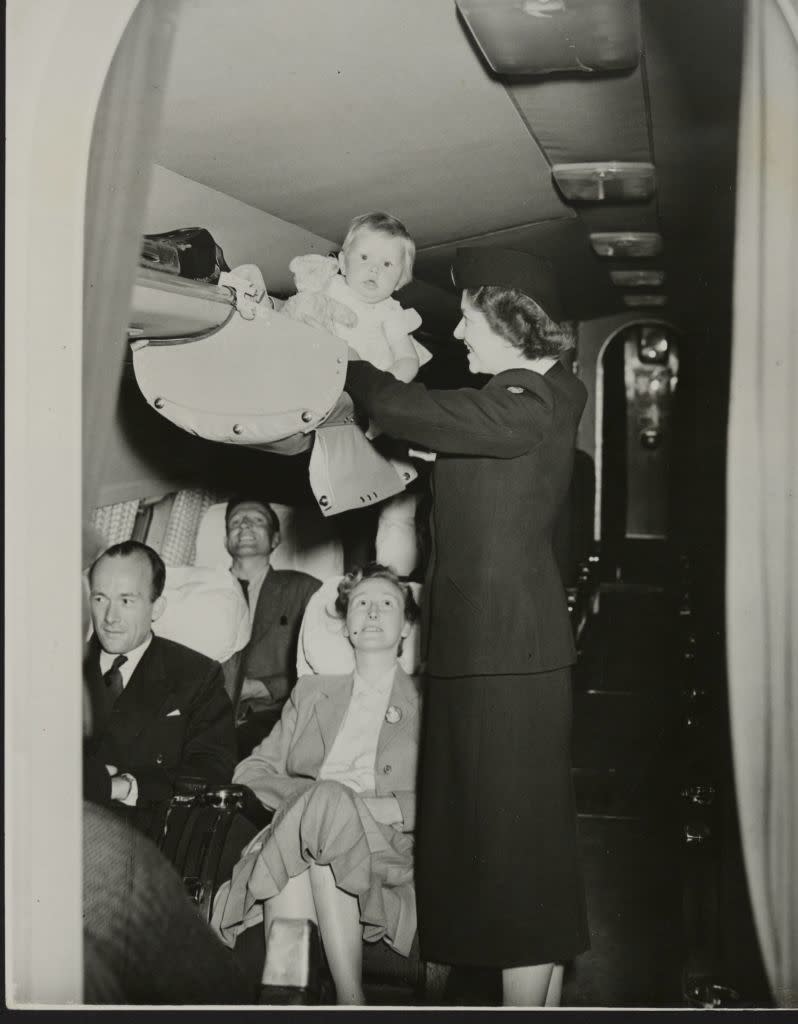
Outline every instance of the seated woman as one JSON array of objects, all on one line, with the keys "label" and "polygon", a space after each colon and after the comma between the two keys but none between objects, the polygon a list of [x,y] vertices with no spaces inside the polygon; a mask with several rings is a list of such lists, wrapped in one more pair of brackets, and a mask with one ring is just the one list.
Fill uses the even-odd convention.
[{"label": "seated woman", "polygon": [[415,822],[415,783],[420,717],[417,688],[396,660],[419,610],[411,590],[389,568],[373,563],[346,576],[339,585],[336,609],[345,623],[343,631],[354,649],[355,671],[349,676],[305,676],[298,681],[275,728],[235,770],[234,782],[249,786],[266,808],[276,811],[270,824],[250,842],[215,901],[212,924],[230,946],[242,930],[263,920],[267,936],[272,921],[279,917],[311,919],[317,923],[340,1005],[363,1004],[362,941],[384,940],[398,952],[408,956],[416,930],[412,832]]}]

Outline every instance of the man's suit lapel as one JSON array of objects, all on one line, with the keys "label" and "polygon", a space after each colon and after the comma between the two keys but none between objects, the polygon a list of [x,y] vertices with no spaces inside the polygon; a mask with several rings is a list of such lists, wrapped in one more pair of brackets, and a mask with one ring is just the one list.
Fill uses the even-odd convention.
[{"label": "man's suit lapel", "polygon": [[270,568],[266,575],[260,590],[253,620],[250,641],[250,645],[254,645],[262,635],[270,630],[282,607],[282,595],[283,587],[281,578],[278,572]]},{"label": "man's suit lapel", "polygon": [[122,693],[115,703],[107,729],[107,736],[126,746],[134,742],[146,726],[154,719],[169,700],[172,688],[167,677],[161,648],[157,637],[153,637],[151,644],[141,659]]},{"label": "man's suit lapel", "polygon": [[91,735],[87,742],[88,748],[96,748],[103,737],[105,729],[105,723],[102,717],[102,711],[105,705],[105,698],[103,690],[105,686],[99,664],[100,647],[93,633],[88,642],[83,667],[85,683],[88,691],[92,710],[92,728]]}]

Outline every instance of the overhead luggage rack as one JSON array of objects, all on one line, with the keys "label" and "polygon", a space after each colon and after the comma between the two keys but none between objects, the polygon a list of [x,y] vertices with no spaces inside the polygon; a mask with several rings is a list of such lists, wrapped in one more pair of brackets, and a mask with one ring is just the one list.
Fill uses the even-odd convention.
[{"label": "overhead luggage rack", "polygon": [[140,268],[136,278],[129,328],[134,376],[144,400],[160,415],[188,433],[208,440],[290,456],[311,450],[308,468],[310,487],[324,517],[377,503],[404,490],[417,471],[404,461],[390,461],[373,447],[356,420],[352,401],[343,391],[347,368],[347,342],[322,329],[309,326],[264,303],[251,315],[240,304],[249,297],[237,289],[235,274],[221,286],[184,280],[171,274]]},{"label": "overhead luggage rack", "polygon": [[166,272],[140,267],[137,272],[132,298],[128,330],[128,336],[131,341],[173,344],[205,337],[217,331],[228,323],[235,311],[235,295],[230,288],[181,278]]}]

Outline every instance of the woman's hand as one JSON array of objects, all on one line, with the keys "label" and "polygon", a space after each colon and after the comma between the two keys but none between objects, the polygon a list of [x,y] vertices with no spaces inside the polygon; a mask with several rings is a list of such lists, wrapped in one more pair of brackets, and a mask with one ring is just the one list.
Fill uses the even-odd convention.
[{"label": "woman's hand", "polygon": [[374,819],[378,822],[387,825],[398,825],[403,823],[403,818],[399,804],[397,799],[391,795],[387,797],[363,797],[363,801]]}]

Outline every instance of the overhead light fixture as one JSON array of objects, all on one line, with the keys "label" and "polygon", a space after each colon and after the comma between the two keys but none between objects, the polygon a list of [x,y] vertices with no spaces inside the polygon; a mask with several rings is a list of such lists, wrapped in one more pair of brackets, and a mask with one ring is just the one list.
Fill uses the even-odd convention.
[{"label": "overhead light fixture", "polygon": [[579,202],[618,201],[641,201],[649,199],[655,192],[655,169],[651,163],[639,162],[590,162],[557,164],[552,167],[552,175],[560,191],[566,200]]},{"label": "overhead light fixture", "polygon": [[658,294],[634,294],[624,295],[623,300],[626,306],[631,307],[660,307],[665,305],[667,300],[665,295]]},{"label": "overhead light fixture", "polygon": [[664,283],[665,273],[661,270],[610,270],[610,276],[613,284],[625,287],[660,287]]},{"label": "overhead light fixture", "polygon": [[638,0],[455,0],[459,12],[491,69],[501,75],[539,75],[562,71],[588,73],[628,71],[638,67],[641,50],[640,16]]},{"label": "overhead light fixture", "polygon": [[602,232],[590,234],[591,244],[595,252],[601,257],[635,258],[642,258],[656,256],[662,251],[663,243],[661,235],[655,232]]}]

